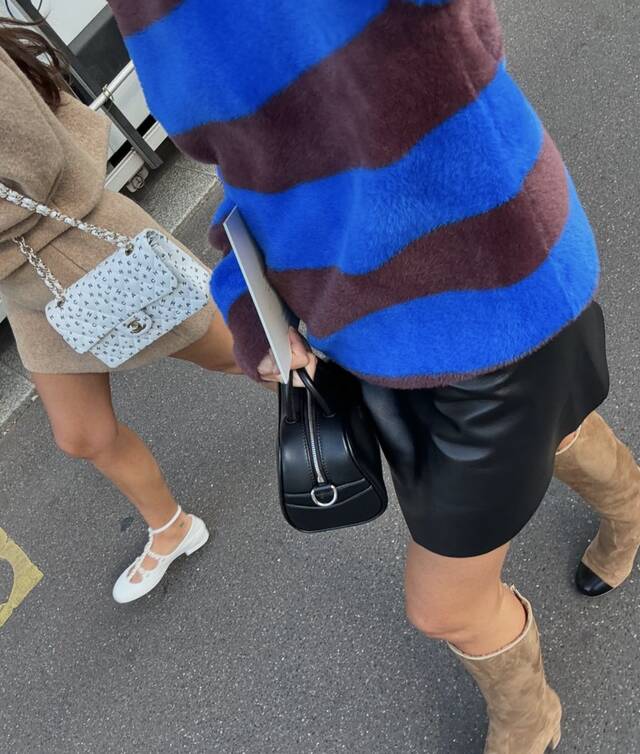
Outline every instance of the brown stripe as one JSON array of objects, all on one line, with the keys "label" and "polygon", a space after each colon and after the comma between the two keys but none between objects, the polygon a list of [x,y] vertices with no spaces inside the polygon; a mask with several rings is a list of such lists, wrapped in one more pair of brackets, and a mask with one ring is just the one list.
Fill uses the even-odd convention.
[{"label": "brown stripe", "polygon": [[424,375],[420,375],[405,377],[390,378],[373,375],[368,375],[350,370],[355,376],[364,381],[388,389],[397,389],[408,390],[429,389],[447,386],[456,385],[470,379],[494,372],[503,367],[508,366],[507,364],[501,364],[479,372],[454,374],[442,374],[434,376]]},{"label": "brown stripe", "polygon": [[110,6],[117,21],[120,30],[123,36],[128,36],[143,30],[154,22],[164,17],[181,4],[184,0],[108,0]]},{"label": "brown stripe", "polygon": [[261,381],[257,369],[260,362],[269,351],[269,345],[258,315],[249,293],[245,293],[234,302],[229,311],[227,318],[227,323],[234,336],[234,355],[237,363],[244,373],[257,381]]},{"label": "brown stripe", "polygon": [[[509,367],[532,354],[528,353],[516,359],[489,367],[485,369],[466,373],[446,373],[435,375],[419,375],[403,377],[382,377],[378,375],[369,375],[350,370],[352,374],[364,381],[384,388],[408,390],[429,389],[455,385],[496,372],[501,369]],[[541,343],[535,350],[543,347],[546,343]]]},{"label": "brown stripe", "polygon": [[504,49],[501,25],[498,18],[494,0],[476,0],[471,4],[470,11],[470,17],[473,28],[475,32],[478,36],[488,53],[497,60],[501,60],[504,56]]},{"label": "brown stripe", "polygon": [[417,375],[401,377],[386,377],[361,373],[353,370],[348,370],[361,380],[384,388],[408,390],[425,389],[457,385],[473,379],[494,373],[505,368],[510,367],[526,358],[536,351],[540,349],[558,335],[553,335],[550,339],[540,344],[534,349],[514,359],[494,365],[484,369],[469,372],[453,373],[444,373],[433,375]]},{"label": "brown stripe", "polygon": [[256,114],[226,122],[213,122],[173,138],[179,147],[197,160],[220,164],[225,181],[235,186],[263,192],[283,191],[293,186],[357,167],[378,168],[396,161],[428,132],[475,99],[479,90],[490,82],[497,69],[497,59],[488,49],[494,42],[481,39],[470,17],[478,0],[458,0],[446,9],[411,4],[393,0],[387,10],[368,25],[354,40],[307,72],[286,89],[272,98]]},{"label": "brown stripe", "polygon": [[370,313],[417,298],[448,291],[497,288],[517,282],[532,272],[542,263],[561,234],[566,222],[569,204],[568,190],[562,158],[551,139],[546,135],[539,159],[527,178],[521,191],[514,199],[487,213],[440,228],[422,237],[402,250],[383,266],[368,274],[348,275],[334,267],[309,270],[268,271],[269,279],[294,312],[307,323],[315,337],[323,338]]},{"label": "brown stripe", "polygon": [[208,234],[208,239],[211,246],[225,254],[231,251],[231,245],[225,230],[223,223],[217,223],[210,226]]}]

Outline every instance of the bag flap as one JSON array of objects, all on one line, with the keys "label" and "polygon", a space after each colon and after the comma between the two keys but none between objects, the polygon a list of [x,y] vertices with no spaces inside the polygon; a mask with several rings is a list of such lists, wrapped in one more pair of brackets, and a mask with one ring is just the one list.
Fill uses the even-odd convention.
[{"label": "bag flap", "polygon": [[154,253],[143,235],[134,240],[133,250],[129,253],[124,249],[119,249],[65,291],[66,299],[61,307],[53,300],[46,306],[46,316],[50,323],[72,348],[79,353],[86,353],[112,330],[150,304],[171,293],[178,287],[178,279]]},{"label": "bag flap", "polygon": [[202,263],[179,247],[170,239],[155,229],[147,229],[140,234],[163,262],[177,277],[188,282],[205,293],[207,300],[209,299],[209,290],[210,270]]}]

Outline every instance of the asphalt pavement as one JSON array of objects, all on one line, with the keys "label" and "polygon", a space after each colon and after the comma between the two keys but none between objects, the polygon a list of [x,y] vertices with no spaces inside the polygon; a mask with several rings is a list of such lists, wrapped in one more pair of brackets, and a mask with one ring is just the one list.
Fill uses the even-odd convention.
[{"label": "asphalt pavement", "polygon": [[[113,379],[118,414],[150,443],[180,501],[207,521],[215,533],[211,543],[187,562],[176,563],[160,588],[131,607],[116,606],[109,594],[114,578],[141,551],[146,531],[125,500],[87,465],[68,460],[54,449],[40,402],[26,402],[0,436],[0,525],[42,571],[44,577],[0,629],[0,751],[21,754],[122,754],[174,752],[237,754],[479,754],[486,723],[482,701],[473,684],[441,644],[426,641],[408,625],[403,615],[402,568],[407,533],[396,504],[374,524],[335,534],[305,536],[286,527],[278,508],[274,467],[275,407],[273,397],[242,379],[213,376],[172,361]],[[640,389],[638,203],[640,164],[640,7],[635,0],[557,0],[553,2],[501,1],[510,65],[564,153],[599,237],[604,266],[601,299],[608,319],[612,391],[603,414],[640,456]],[[638,570],[621,591],[591,602],[572,588],[572,571],[597,522],[587,508],[555,482],[534,521],[515,542],[506,574],[533,602],[543,635],[548,676],[566,705],[562,753],[627,754],[640,751],[640,580]],[[180,227],[181,238],[202,251],[210,208],[204,203]],[[0,603],[10,590],[10,566],[0,559]]]}]

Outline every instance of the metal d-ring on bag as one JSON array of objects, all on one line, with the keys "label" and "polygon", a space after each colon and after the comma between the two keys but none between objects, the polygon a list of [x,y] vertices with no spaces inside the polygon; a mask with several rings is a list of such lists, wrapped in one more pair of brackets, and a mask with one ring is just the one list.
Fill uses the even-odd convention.
[{"label": "metal d-ring on bag", "polygon": [[46,305],[45,314],[50,324],[75,351],[82,354],[89,352],[111,368],[119,366],[204,307],[209,302],[207,270],[157,230],[148,229],[130,238],[70,217],[22,195],[0,182],[0,197],[15,205],[70,226],[116,246],[116,251],[70,286],[65,289],[39,256],[22,237],[12,239],[55,298]]}]

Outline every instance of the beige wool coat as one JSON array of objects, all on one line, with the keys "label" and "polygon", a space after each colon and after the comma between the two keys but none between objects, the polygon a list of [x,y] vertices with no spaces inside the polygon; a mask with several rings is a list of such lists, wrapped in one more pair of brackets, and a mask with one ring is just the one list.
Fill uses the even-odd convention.
[{"label": "beige wool coat", "polygon": [[[92,111],[70,95],[63,93],[61,105],[54,114],[6,53],[0,48],[0,181],[30,198],[56,208],[66,214],[131,237],[146,228],[159,228],[158,224],[133,201],[104,189],[108,143],[109,123],[105,117]],[[105,242],[52,220],[31,213],[0,199],[0,291],[23,363],[29,371],[43,373],[78,373],[111,371],[91,354],[80,355],[73,351],[47,322],[43,309],[53,296],[17,249],[13,239],[22,235],[66,288],[115,251]],[[204,336],[216,309],[211,304],[125,363],[119,369],[138,367],[179,351]]]}]

